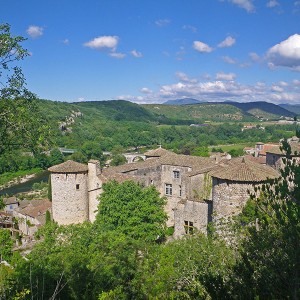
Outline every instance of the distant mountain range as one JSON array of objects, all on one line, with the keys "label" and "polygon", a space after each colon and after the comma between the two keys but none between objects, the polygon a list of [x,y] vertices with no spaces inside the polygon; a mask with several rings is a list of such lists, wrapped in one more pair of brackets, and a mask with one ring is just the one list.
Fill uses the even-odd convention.
[{"label": "distant mountain range", "polygon": [[291,112],[295,115],[300,115],[300,104],[279,104],[279,106]]},{"label": "distant mountain range", "polygon": [[180,106],[187,105],[206,105],[213,104],[219,106],[221,113],[224,108],[222,105],[230,105],[235,107],[241,110],[244,114],[258,118],[265,119],[272,119],[277,118],[281,116],[286,117],[292,117],[299,114],[300,116],[300,105],[294,105],[282,104],[278,105],[271,103],[263,101],[251,102],[243,103],[231,101],[217,102],[207,102],[191,98],[185,98],[181,99],[169,100],[163,103],[163,105],[176,105]]},{"label": "distant mountain range", "polygon": [[165,105],[190,105],[197,104],[205,102],[205,101],[198,100],[191,98],[183,98],[181,99],[169,100],[163,103]]}]

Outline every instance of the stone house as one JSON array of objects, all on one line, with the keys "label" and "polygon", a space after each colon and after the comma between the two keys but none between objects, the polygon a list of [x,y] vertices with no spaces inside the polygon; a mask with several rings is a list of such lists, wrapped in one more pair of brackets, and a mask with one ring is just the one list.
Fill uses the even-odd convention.
[{"label": "stone house", "polygon": [[11,196],[13,197],[5,198],[4,197],[3,202],[5,206],[4,209],[5,212],[11,213],[19,206],[19,202],[15,196]]},{"label": "stone house", "polygon": [[[236,159],[228,160],[224,157],[223,159],[179,155],[165,149],[160,148],[145,153],[146,161],[128,164],[115,167],[111,167],[101,170],[98,161],[89,161],[88,165],[80,164],[73,161],[68,161],[50,168],[51,175],[53,219],[60,224],[64,225],[86,221],[94,221],[98,202],[97,197],[101,194],[102,184],[110,180],[116,180],[120,182],[127,180],[133,180],[145,186],[154,185],[162,196],[166,198],[165,210],[168,216],[167,227],[174,227],[174,236],[179,237],[186,234],[191,234],[195,229],[206,233],[207,224],[212,220],[212,213],[223,209],[222,201],[233,208],[228,199],[235,196],[234,202],[241,204],[234,209],[239,212],[249,197],[246,187],[257,184],[257,178],[252,173],[252,177],[247,172],[244,178],[238,177],[237,166],[241,167],[240,172],[246,172],[241,161]],[[275,170],[254,162],[248,163],[248,161],[243,163],[254,172],[258,170],[265,175],[259,182],[265,181],[268,177],[273,178]],[[223,182],[228,185],[226,179],[216,173],[233,167],[236,171],[229,186],[240,186],[237,196],[230,189],[223,188]],[[226,208],[224,214],[231,214],[232,210]],[[224,190],[224,194],[218,191]]]},{"label": "stone house", "polygon": [[[286,157],[286,151],[281,149],[281,148],[280,144],[271,148],[266,151],[266,164],[270,166],[279,171],[284,165],[283,158]],[[292,140],[288,142],[291,148],[291,158],[292,158],[299,162],[300,160],[300,144],[297,142]]]},{"label": "stone house", "polygon": [[13,215],[18,221],[19,231],[25,235],[29,236],[33,236],[40,226],[44,225],[46,221],[46,213],[47,211],[51,212],[51,208],[52,204],[49,200],[39,200],[21,201],[19,207],[13,211]]},{"label": "stone house", "polygon": [[256,163],[251,160],[242,157],[232,160],[226,164],[222,164],[216,169],[209,173],[211,174],[212,180],[213,216],[213,221],[216,223],[222,219],[230,218],[239,214],[242,210],[249,198],[249,194],[257,194],[256,189],[269,179],[277,178],[279,175],[277,171],[271,167]]}]

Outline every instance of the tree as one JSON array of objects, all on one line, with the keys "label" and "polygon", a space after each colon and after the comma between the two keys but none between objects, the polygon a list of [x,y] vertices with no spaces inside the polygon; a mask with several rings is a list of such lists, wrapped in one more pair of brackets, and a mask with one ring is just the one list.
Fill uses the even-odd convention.
[{"label": "tree", "polygon": [[126,163],[127,161],[124,155],[120,154],[117,154],[113,156],[111,161],[110,164],[112,166],[118,166]]},{"label": "tree", "polygon": [[36,101],[36,96],[26,89],[25,79],[20,68],[16,66],[16,63],[29,55],[28,51],[23,48],[21,44],[25,39],[20,36],[12,36],[10,29],[10,25],[6,24],[0,24],[0,113],[0,155],[15,148],[26,148],[35,151],[37,146],[41,146],[46,144],[46,137],[49,139],[48,128],[45,122],[45,118],[40,115]]},{"label": "tree", "polygon": [[165,233],[165,223],[167,219],[166,213],[164,211],[165,199],[161,198],[158,192],[154,186],[151,186],[144,188],[139,184],[132,181],[126,181],[122,183],[112,181],[103,185],[103,192],[100,196],[99,212],[96,218],[96,226],[100,228],[100,230],[107,232],[112,231],[119,232],[135,239],[141,239],[153,242],[164,237]]},{"label": "tree", "polygon": [[9,230],[1,229],[0,230],[0,259],[3,260],[8,260],[11,258],[12,254],[13,241],[12,241]]},{"label": "tree", "polygon": [[57,148],[55,148],[51,150],[50,155],[49,162],[51,166],[59,164],[63,162],[64,162],[64,157],[60,150]]},{"label": "tree", "polygon": [[287,157],[283,159],[285,164],[281,171],[281,177],[267,184],[262,186],[260,198],[256,199],[254,209],[252,201],[252,209],[249,210],[249,205],[247,210],[250,223],[247,228],[248,232],[242,242],[241,259],[236,269],[236,281],[243,284],[237,284],[239,293],[239,297],[267,299],[299,299],[300,291],[300,228],[299,224],[300,220],[300,166],[296,159],[292,158],[291,153],[291,147],[284,141],[284,148]]}]

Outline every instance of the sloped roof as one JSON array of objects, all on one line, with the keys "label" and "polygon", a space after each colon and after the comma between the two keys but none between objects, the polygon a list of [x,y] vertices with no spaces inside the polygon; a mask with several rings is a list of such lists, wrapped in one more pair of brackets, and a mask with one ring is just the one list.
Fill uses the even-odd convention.
[{"label": "sloped roof", "polygon": [[88,166],[84,164],[79,163],[71,160],[69,160],[65,162],[48,168],[49,171],[53,173],[80,173],[87,172],[88,170]]},{"label": "sloped roof", "polygon": [[[291,152],[292,156],[300,156],[300,144],[297,142],[291,142],[290,144],[291,148]],[[270,149],[266,150],[267,153],[275,154],[285,156],[285,151],[280,150],[280,145],[273,147]]]},{"label": "sloped roof", "polygon": [[[207,172],[216,167],[215,159],[206,157],[200,157],[184,155],[178,155],[172,152],[168,151],[170,153],[166,153],[162,157],[158,157],[155,159],[151,159],[141,162],[126,164],[115,167],[110,167],[103,170],[102,174],[102,178],[111,179],[116,179],[117,181],[128,180],[134,177],[134,175],[128,174],[130,171],[139,170],[158,167],[164,165],[168,165],[185,167],[189,167],[192,169],[188,172],[188,176],[193,176],[202,173]],[[124,175],[126,175],[126,179],[125,179]]]},{"label": "sloped roof", "polygon": [[156,148],[158,149],[150,150],[144,153],[145,156],[148,157],[161,157],[167,154],[174,154],[174,153],[170,151],[163,148]]},{"label": "sloped roof", "polygon": [[23,208],[21,208],[17,210],[20,214],[27,215],[31,217],[36,218],[41,215],[45,214],[47,210],[48,210],[52,207],[52,203],[48,200],[31,200],[27,206]]},{"label": "sloped roof", "polygon": [[264,144],[263,149],[259,151],[259,155],[261,156],[265,156],[267,152],[275,147],[279,147],[279,145],[277,144],[267,143],[269,144]]},{"label": "sloped roof", "polygon": [[251,161],[261,164],[266,165],[266,156],[263,156],[255,157],[251,155],[245,155],[245,158]]},{"label": "sloped roof", "polygon": [[18,201],[16,197],[15,196],[11,196],[13,197],[5,198],[3,200],[4,204],[6,205],[18,203]]},{"label": "sloped roof", "polygon": [[232,181],[247,182],[262,182],[268,179],[273,179],[279,177],[279,173],[274,169],[268,166],[263,165],[252,161],[244,157],[234,159],[228,163],[219,165],[219,167],[209,173],[211,176],[216,178],[228,180]]}]

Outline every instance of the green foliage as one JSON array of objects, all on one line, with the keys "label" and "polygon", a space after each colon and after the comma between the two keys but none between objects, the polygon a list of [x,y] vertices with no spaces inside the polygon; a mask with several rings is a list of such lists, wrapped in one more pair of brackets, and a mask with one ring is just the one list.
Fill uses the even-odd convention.
[{"label": "green foliage", "polygon": [[228,152],[232,157],[236,157],[243,156],[244,154],[243,150],[241,149],[231,149],[233,150],[229,150]]},{"label": "green foliage", "polygon": [[49,165],[53,166],[54,165],[60,164],[60,163],[64,162],[64,157],[63,155],[58,148],[55,148],[51,150],[49,160]]},{"label": "green foliage", "polygon": [[2,210],[5,206],[3,199],[2,195],[1,197],[0,195],[0,210]]},{"label": "green foliage", "polygon": [[208,157],[209,157],[209,152],[207,147],[203,147],[204,146],[200,147],[197,147],[191,151],[191,155],[197,156]]},{"label": "green foliage", "polygon": [[[249,226],[247,237],[243,240],[241,252],[241,259],[236,269],[236,282],[242,298],[244,297],[266,299],[298,299],[300,294],[300,229],[299,225],[300,215],[300,167],[296,160],[290,159],[284,159],[285,163],[285,167],[281,170],[282,177],[262,187],[261,197],[255,202],[251,201],[245,211],[246,222],[253,222],[254,216],[256,219],[256,226]],[[290,153],[290,147],[286,144],[287,157]],[[244,288],[248,289],[247,293]]]},{"label": "green foliage", "polygon": [[116,166],[121,165],[126,163],[127,161],[124,155],[118,154],[117,154],[113,156],[111,161],[110,164],[112,166]]},{"label": "green foliage", "polygon": [[0,228],[0,257],[4,260],[10,261],[10,259],[12,255],[13,240],[11,239],[10,232],[9,230],[3,229]]},{"label": "green foliage", "polygon": [[165,235],[165,223],[167,218],[163,208],[165,203],[165,199],[161,198],[158,191],[152,186],[144,188],[138,184],[131,181],[126,181],[123,183],[112,181],[103,185],[103,192],[100,196],[99,210],[97,216],[96,223],[100,230],[105,232],[112,231],[122,233],[135,239],[141,239],[147,241],[153,242],[159,239],[163,239]]},{"label": "green foliage", "polygon": [[50,201],[52,202],[52,189],[51,176],[49,176],[48,181],[47,197],[49,200]]},{"label": "green foliage", "polygon": [[197,235],[192,237],[171,242],[158,248],[152,250],[143,261],[143,264],[138,276],[140,276],[139,281],[143,283],[138,287],[144,296],[153,299],[224,299],[228,298],[229,290],[227,286],[230,280],[230,269],[235,264],[234,252],[229,249],[223,242],[216,239],[214,240],[201,235]]}]

